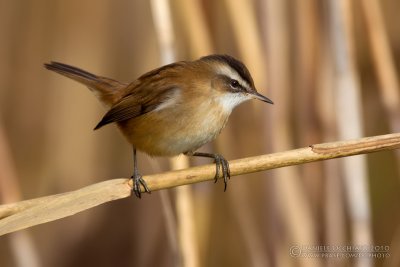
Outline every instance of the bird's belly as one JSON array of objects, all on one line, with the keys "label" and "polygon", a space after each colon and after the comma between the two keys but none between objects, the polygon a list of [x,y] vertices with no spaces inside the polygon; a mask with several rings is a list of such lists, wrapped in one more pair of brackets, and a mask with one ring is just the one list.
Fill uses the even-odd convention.
[{"label": "bird's belly", "polygon": [[150,155],[157,156],[174,156],[182,153],[194,151],[203,145],[215,139],[225,125],[229,115],[222,113],[212,114],[202,113],[189,115],[184,113],[176,114],[166,113],[165,115],[160,112],[158,113],[148,113],[142,116],[119,123],[120,128],[125,136],[132,145],[138,149]]}]

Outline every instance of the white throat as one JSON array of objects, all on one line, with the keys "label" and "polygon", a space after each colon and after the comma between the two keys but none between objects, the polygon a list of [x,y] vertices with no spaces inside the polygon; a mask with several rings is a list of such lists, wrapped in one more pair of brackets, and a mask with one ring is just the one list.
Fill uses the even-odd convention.
[{"label": "white throat", "polygon": [[218,98],[219,102],[221,105],[224,111],[228,113],[231,113],[234,108],[240,104],[252,98],[249,95],[240,93],[226,93]]}]

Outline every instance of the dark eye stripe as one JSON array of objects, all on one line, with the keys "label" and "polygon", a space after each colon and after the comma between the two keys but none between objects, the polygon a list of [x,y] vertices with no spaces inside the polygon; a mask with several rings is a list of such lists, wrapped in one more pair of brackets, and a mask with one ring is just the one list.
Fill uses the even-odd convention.
[{"label": "dark eye stripe", "polygon": [[240,61],[230,56],[226,55],[221,55],[215,54],[217,55],[210,55],[202,58],[202,59],[209,60],[213,60],[222,62],[228,65],[234,70],[236,71],[241,78],[242,79],[249,84],[250,87],[254,87],[254,83],[252,78],[248,70],[244,64]]}]

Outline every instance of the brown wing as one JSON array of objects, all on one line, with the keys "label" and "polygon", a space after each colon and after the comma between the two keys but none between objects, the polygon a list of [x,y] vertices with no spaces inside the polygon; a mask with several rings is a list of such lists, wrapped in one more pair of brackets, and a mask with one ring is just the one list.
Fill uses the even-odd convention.
[{"label": "brown wing", "polygon": [[107,112],[102,119],[96,126],[94,130],[98,129],[107,124],[115,122],[118,122],[134,118],[152,111],[174,94],[175,90],[180,90],[176,87],[167,87],[153,92],[142,98],[139,94],[130,94],[124,97]]},{"label": "brown wing", "polygon": [[97,129],[107,124],[131,119],[152,111],[175,94],[173,93],[182,87],[180,83],[181,79],[184,75],[184,70],[187,63],[183,61],[167,65],[151,71],[143,75],[137,80],[128,86],[126,91],[126,95],[116,102],[97,125],[94,129]]}]

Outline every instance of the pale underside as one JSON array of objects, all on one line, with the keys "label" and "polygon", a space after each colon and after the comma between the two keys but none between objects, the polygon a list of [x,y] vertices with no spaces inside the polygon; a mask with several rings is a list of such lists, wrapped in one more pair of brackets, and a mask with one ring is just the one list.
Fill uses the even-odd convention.
[{"label": "pale underside", "polygon": [[[216,138],[224,127],[233,108],[242,102],[248,100],[249,96],[241,94],[226,94],[215,97],[201,98],[206,100],[200,102],[195,99],[182,99],[179,91],[171,92],[171,97],[152,111],[131,119],[117,123],[119,127],[124,129],[123,134],[135,148],[148,154],[154,156],[174,156],[183,153],[189,153],[195,151],[200,147]],[[193,102],[193,105],[187,102]],[[192,107],[196,104],[196,108]],[[183,106],[182,101],[185,102]]]}]

